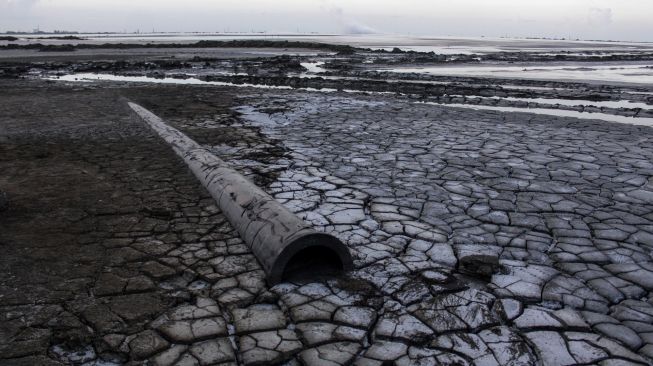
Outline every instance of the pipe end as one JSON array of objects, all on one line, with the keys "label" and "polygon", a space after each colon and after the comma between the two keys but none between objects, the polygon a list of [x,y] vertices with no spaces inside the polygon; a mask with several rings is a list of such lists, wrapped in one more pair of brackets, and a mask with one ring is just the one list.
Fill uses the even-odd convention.
[{"label": "pipe end", "polygon": [[335,276],[353,269],[353,261],[350,253],[347,247],[338,239],[331,235],[322,233],[312,232],[293,239],[291,243],[284,249],[275,262],[268,276],[268,281],[270,285],[274,285],[285,280],[302,280],[325,276]]}]

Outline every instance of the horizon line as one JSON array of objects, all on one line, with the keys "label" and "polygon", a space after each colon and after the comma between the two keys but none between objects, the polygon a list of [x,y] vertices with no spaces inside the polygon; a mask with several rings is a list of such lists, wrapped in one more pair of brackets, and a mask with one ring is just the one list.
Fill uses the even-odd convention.
[{"label": "horizon line", "polygon": [[227,35],[258,36],[262,35],[284,37],[319,36],[346,37],[365,36],[387,36],[421,38],[450,38],[473,39],[477,38],[539,40],[548,41],[587,42],[605,42],[614,43],[618,42],[627,43],[653,43],[653,40],[649,41],[640,41],[620,39],[587,39],[568,37],[528,36],[488,36],[484,35],[470,36],[444,35],[432,35],[405,33],[383,33],[379,32],[363,33],[335,33],[276,31],[272,32],[266,31],[162,31],[142,32],[138,30],[130,32],[126,31],[84,31],[62,30],[43,31],[36,27],[33,31],[18,31],[6,30],[0,33],[2,35],[56,35],[60,36],[71,35],[109,35],[113,34],[120,35],[138,35],[142,36],[167,34],[168,35],[197,34],[218,36],[223,35]]}]

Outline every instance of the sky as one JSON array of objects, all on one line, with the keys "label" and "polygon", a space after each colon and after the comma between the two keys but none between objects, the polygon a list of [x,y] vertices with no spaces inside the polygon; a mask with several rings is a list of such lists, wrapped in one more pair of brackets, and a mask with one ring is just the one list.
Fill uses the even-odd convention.
[{"label": "sky", "polygon": [[16,30],[29,31],[38,27],[43,31],[66,30],[86,32],[135,32],[165,32],[280,32],[357,34],[368,33],[445,36],[536,37],[653,41],[653,0],[237,0],[0,0],[0,31]]}]

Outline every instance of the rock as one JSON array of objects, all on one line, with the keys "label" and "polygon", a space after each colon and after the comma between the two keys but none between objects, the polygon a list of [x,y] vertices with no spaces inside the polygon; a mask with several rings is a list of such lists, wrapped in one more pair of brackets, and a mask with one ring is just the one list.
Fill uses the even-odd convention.
[{"label": "rock", "polygon": [[36,365],[43,366],[61,366],[62,363],[55,361],[50,358],[46,356],[31,356],[27,357],[16,358],[9,360],[3,360],[3,365],[10,366],[32,366]]},{"label": "rock", "polygon": [[108,295],[121,294],[126,285],[127,281],[124,279],[111,273],[102,273],[96,283],[95,289],[95,294],[101,296]]},{"label": "rock", "polygon": [[173,345],[171,348],[155,356],[151,359],[153,366],[168,366],[179,365],[178,361],[183,353],[187,350],[187,346],[179,345]]},{"label": "rock", "polygon": [[618,341],[632,349],[635,350],[642,346],[643,343],[641,338],[634,331],[627,327],[619,324],[602,323],[594,326],[594,328],[602,333],[608,337]]},{"label": "rock", "polygon": [[155,332],[151,330],[147,330],[138,334],[136,337],[129,342],[129,346],[131,357],[136,360],[143,360],[169,347],[169,343]]},{"label": "rock", "polygon": [[589,330],[589,326],[578,311],[570,308],[563,308],[553,312],[553,315],[565,325],[567,329],[574,328],[578,329]]},{"label": "rock", "polygon": [[332,343],[306,350],[300,353],[299,357],[303,364],[308,365],[341,366],[339,365],[349,365],[361,348],[360,344],[349,342],[342,342],[338,343]]},{"label": "rock", "polygon": [[297,324],[296,329],[301,336],[306,345],[311,346],[322,344],[335,340],[340,341],[345,341],[362,342],[366,336],[366,331],[358,328],[354,328],[346,326],[339,326],[334,324],[323,322],[308,322],[306,323]]},{"label": "rock", "polygon": [[80,364],[94,360],[97,356],[95,351],[92,346],[88,346],[74,349],[70,349],[62,345],[55,345],[50,348],[50,355],[54,358],[63,363],[68,364]]},{"label": "rock", "polygon": [[525,336],[531,341],[540,357],[540,360],[546,365],[573,365],[577,363],[570,353],[565,341],[557,332],[547,331],[537,331],[535,332],[526,333]]},{"label": "rock", "polygon": [[647,345],[641,348],[639,352],[644,355],[650,358],[653,358],[653,344],[647,344]]},{"label": "rock", "polygon": [[148,275],[154,278],[159,279],[166,278],[172,276],[176,273],[173,269],[158,262],[154,261],[149,261],[141,266],[141,270]]},{"label": "rock", "polygon": [[337,322],[346,324],[355,327],[369,328],[376,316],[374,310],[370,308],[360,307],[355,307],[352,306],[348,307],[343,307],[337,310],[334,316],[334,320]]},{"label": "rock", "polygon": [[9,199],[7,193],[1,190],[0,191],[0,212],[7,210],[9,205]]},{"label": "rock", "polygon": [[134,321],[153,316],[159,314],[165,306],[165,302],[163,298],[155,293],[143,293],[141,294],[132,294],[112,297],[109,302],[110,311],[127,321]]},{"label": "rock", "polygon": [[240,350],[244,365],[263,364],[275,364],[284,361],[302,349],[302,344],[297,337],[295,332],[287,329],[283,329],[278,331],[272,331],[249,334],[240,338]]},{"label": "rock", "polygon": [[286,326],[286,321],[284,313],[274,306],[266,305],[255,305],[246,309],[236,309],[232,311],[235,326],[237,334],[250,333],[248,332],[271,330],[283,328]]},{"label": "rock", "polygon": [[466,334],[462,335],[454,333],[452,334],[437,336],[430,344],[430,348],[451,350],[464,355],[471,359],[475,360],[475,364],[481,365],[499,365],[492,355],[492,352],[479,336],[474,334]]},{"label": "rock", "polygon": [[394,342],[381,341],[377,341],[370,346],[363,356],[370,358],[381,361],[393,361],[406,354],[407,352],[408,346],[402,343]]},{"label": "rock", "polygon": [[499,254],[502,248],[498,247],[485,245],[455,245],[455,251],[459,262],[459,266],[462,271],[484,277],[490,277],[500,269],[499,261]]},{"label": "rock", "polygon": [[499,323],[499,317],[490,306],[495,300],[494,296],[489,293],[472,289],[470,289],[453,294],[447,294],[438,296],[430,300],[422,302],[414,313],[415,317],[437,332],[445,332],[474,329],[482,327],[488,327]]},{"label": "rock", "polygon": [[[591,344],[593,348],[598,348],[614,357],[630,360],[640,363],[645,363],[643,358],[639,355],[622,346],[618,343],[608,338],[598,334],[575,332],[566,332],[564,337],[570,341],[585,341],[586,344]],[[586,355],[584,357],[583,363],[588,363]],[[576,354],[573,355],[578,358]]]},{"label": "rock", "polygon": [[411,315],[406,314],[398,317],[383,317],[377,324],[375,331],[375,335],[388,338],[397,338],[415,342],[413,341],[425,340],[432,336],[434,332],[420,321]]},{"label": "rock", "polygon": [[177,343],[190,343],[218,336],[227,336],[227,331],[225,321],[221,318],[202,318],[204,319],[171,321],[161,325],[158,329],[163,335]]},{"label": "rock", "polygon": [[83,311],[82,315],[86,322],[99,332],[103,333],[118,332],[124,329],[126,326],[125,322],[117,315],[106,306],[101,304],[97,304],[88,307]]},{"label": "rock", "polygon": [[109,350],[114,350],[118,349],[123,342],[126,337],[124,335],[120,334],[109,334],[103,337],[101,343],[105,346],[103,347]]},{"label": "rock", "polygon": [[605,351],[587,342],[579,341],[570,341],[568,344],[568,348],[570,352],[579,363],[591,363],[603,358],[607,357],[608,355]]},{"label": "rock", "polygon": [[173,310],[170,314],[170,319],[177,320],[189,320],[210,317],[220,316],[221,314],[220,308],[214,300],[206,298],[198,298],[195,305],[189,304],[181,306]]},{"label": "rock", "polygon": [[560,321],[554,318],[551,314],[551,312],[545,309],[532,308],[528,308],[524,310],[522,315],[515,319],[515,324],[518,328],[522,329],[539,328],[560,328],[564,326]]},{"label": "rock", "polygon": [[190,349],[191,354],[197,359],[202,366],[231,361],[235,361],[235,356],[234,351],[229,340],[225,338],[220,338],[206,341],[194,344]]},{"label": "rock", "polygon": [[497,310],[505,320],[512,320],[516,318],[521,314],[523,310],[523,306],[521,302],[517,300],[513,299],[501,299],[496,303],[495,303],[498,308]]}]

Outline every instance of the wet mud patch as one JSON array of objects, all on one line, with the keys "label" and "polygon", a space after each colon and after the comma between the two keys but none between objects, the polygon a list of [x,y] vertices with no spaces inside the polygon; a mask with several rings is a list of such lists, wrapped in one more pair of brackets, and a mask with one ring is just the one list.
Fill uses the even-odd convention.
[{"label": "wet mud patch", "polygon": [[[209,241],[215,246],[237,237],[210,198],[170,149],[142,126],[133,122],[120,97],[171,100],[174,94],[180,105],[193,95],[182,89],[135,87],[82,88],[33,82],[2,80],[0,112],[4,117],[0,124],[4,139],[0,145],[0,192],[11,200],[4,211],[0,211],[0,273],[4,273],[0,280],[0,364],[52,364],[51,359],[73,363],[76,353],[86,361],[101,358],[120,364],[158,352],[162,342],[147,330],[148,324],[172,307],[195,298],[186,286],[200,276],[188,266],[195,262],[182,263],[174,254],[186,246],[206,245]],[[228,114],[229,97],[215,93],[211,113]],[[176,116],[181,121],[193,112]]]},{"label": "wet mud patch", "polygon": [[[98,360],[134,364],[146,359],[153,364],[264,364],[272,359],[291,364],[594,364],[623,361],[648,365],[651,347],[644,331],[650,318],[633,321],[628,314],[650,314],[650,255],[651,156],[648,129],[565,119],[421,105],[388,95],[321,94],[289,90],[116,83],[47,83],[24,80],[21,84],[0,80],[0,116],[0,147],[17,149],[0,166],[7,179],[0,187],[22,211],[16,221],[0,221],[2,249],[0,287],[0,363],[51,364],[49,357],[65,363]],[[147,107],[246,174],[304,220],[341,238],[354,252],[357,270],[342,278],[315,281],[291,281],[268,288],[259,263],[179,159],[148,129],[132,120],[123,106],[128,99]]]},{"label": "wet mud patch", "polygon": [[266,187],[275,182],[283,170],[283,162],[288,156],[288,151],[279,140],[265,135],[259,127],[243,124],[239,113],[231,109],[234,102],[230,94],[210,88],[186,87],[189,91],[188,98],[179,98],[178,86],[165,88],[163,92],[157,92],[154,96],[141,93],[136,94],[133,89],[126,92],[125,96],[151,110],[182,131],[198,143],[212,150],[216,155],[230,164],[260,187]]}]

